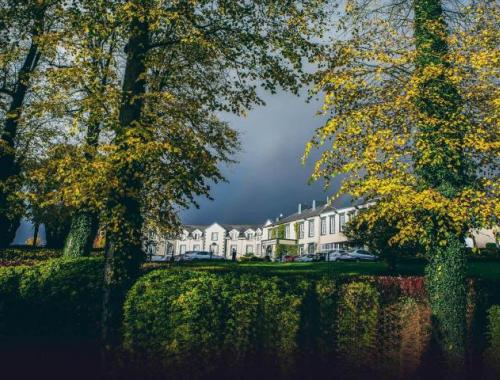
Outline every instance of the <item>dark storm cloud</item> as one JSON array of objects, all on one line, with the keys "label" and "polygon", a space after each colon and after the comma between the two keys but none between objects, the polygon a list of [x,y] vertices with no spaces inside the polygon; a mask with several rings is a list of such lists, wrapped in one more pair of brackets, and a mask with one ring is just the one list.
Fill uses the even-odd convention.
[{"label": "dark storm cloud", "polygon": [[298,203],[310,203],[313,199],[322,200],[336,191],[338,186],[334,186],[325,193],[321,182],[308,186],[308,179],[312,169],[313,158],[304,167],[300,161],[306,141],[311,138],[315,129],[324,123],[324,118],[315,115],[320,106],[319,102],[306,103],[306,96],[297,97],[290,94],[283,93],[265,98],[267,105],[252,110],[245,119],[231,116],[225,119],[241,133],[242,151],[237,155],[238,163],[223,170],[229,183],[216,184],[212,188],[211,195],[215,200],[199,199],[200,209],[192,209],[182,212],[183,223],[196,224],[206,224],[216,221],[223,223],[260,223],[269,218],[276,218],[280,213],[287,214],[295,212]]}]

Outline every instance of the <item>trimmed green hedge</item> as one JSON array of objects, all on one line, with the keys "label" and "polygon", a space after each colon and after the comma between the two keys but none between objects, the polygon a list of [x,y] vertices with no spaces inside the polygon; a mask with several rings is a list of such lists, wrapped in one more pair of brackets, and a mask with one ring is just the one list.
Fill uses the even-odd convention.
[{"label": "trimmed green hedge", "polygon": [[0,249],[0,267],[5,266],[33,265],[37,263],[44,262],[51,259],[62,257],[62,250],[39,247],[10,247],[12,248]]},{"label": "trimmed green hedge", "polygon": [[93,339],[98,336],[102,288],[103,260],[96,258],[84,258],[80,259],[58,259],[50,260],[42,264],[26,267],[21,266],[0,268],[0,337],[6,340],[24,338],[75,339]]},{"label": "trimmed green hedge", "polygon": [[491,378],[498,378],[500,375],[500,305],[493,305],[488,311],[488,347],[485,353],[485,361],[487,364],[487,371]]},{"label": "trimmed green hedge", "polygon": [[[127,296],[124,313],[124,348],[132,367],[140,367],[165,376],[192,378],[209,375],[254,374],[257,368],[265,368],[267,375],[286,375],[297,370],[297,365],[312,368],[330,368],[341,361],[344,367],[336,370],[357,370],[360,362],[364,363],[367,370],[376,370],[380,374],[387,370],[412,341],[420,343],[422,347],[414,357],[419,362],[428,340],[430,315],[425,312],[416,312],[428,308],[422,301],[425,291],[421,277],[391,280],[384,278],[349,279],[343,278],[323,278],[314,280],[298,277],[287,279],[234,272],[215,273],[196,271],[159,269],[149,273],[138,280]],[[389,347],[380,340],[385,339],[392,328],[391,337],[391,353],[379,351]],[[405,370],[415,371],[415,366],[403,364]],[[408,318],[410,308],[416,317]],[[399,368],[391,368],[393,373]],[[380,288],[388,289],[385,293]]]},{"label": "trimmed green hedge", "polygon": [[125,304],[124,321],[124,347],[136,363],[153,363],[146,358],[155,357],[153,369],[163,373],[193,377],[215,371],[223,363],[227,370],[236,370],[265,362],[267,369],[279,362],[279,369],[285,371],[294,360],[298,350],[296,337],[300,327],[300,313],[301,299],[305,290],[304,283],[291,284],[277,278],[269,278],[244,274],[216,274],[192,271],[171,271],[157,270],[141,278],[130,291]]}]

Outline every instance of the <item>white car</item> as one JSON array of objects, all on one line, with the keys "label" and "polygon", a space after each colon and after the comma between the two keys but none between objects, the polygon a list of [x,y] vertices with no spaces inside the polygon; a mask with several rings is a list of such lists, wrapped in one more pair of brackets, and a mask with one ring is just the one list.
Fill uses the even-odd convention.
[{"label": "white car", "polygon": [[181,255],[181,261],[203,260],[211,260],[209,259],[218,260],[222,260],[225,258],[224,257],[216,255],[211,252],[207,251],[188,251]]},{"label": "white car", "polygon": [[151,261],[154,262],[165,262],[170,260],[171,259],[171,255],[152,255],[151,257]]},{"label": "white car", "polygon": [[348,251],[348,255],[352,257],[354,260],[359,261],[375,261],[379,258],[378,257],[363,249],[355,249],[349,252]]},{"label": "white car", "polygon": [[351,257],[347,251],[342,249],[337,249],[330,251],[326,254],[325,259],[327,261],[333,261],[331,262],[340,261],[351,261],[356,260],[352,257]]},{"label": "white car", "polygon": [[307,254],[298,257],[293,261],[298,262],[312,262],[316,260],[316,255],[312,254]]}]

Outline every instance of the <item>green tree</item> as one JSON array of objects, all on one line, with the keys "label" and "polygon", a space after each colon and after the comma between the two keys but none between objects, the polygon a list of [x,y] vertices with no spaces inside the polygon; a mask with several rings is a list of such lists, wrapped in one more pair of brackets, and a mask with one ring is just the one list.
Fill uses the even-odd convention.
[{"label": "green tree", "polygon": [[1,124],[0,137],[0,232],[0,247],[8,246],[12,240],[18,227],[23,210],[22,203],[16,194],[20,187],[20,168],[16,155],[18,132],[20,122],[27,98],[32,80],[32,75],[39,65],[43,50],[41,39],[47,30],[46,19],[53,1],[29,1],[23,2],[4,0],[0,4],[0,46],[1,50],[0,61],[1,80],[0,85],[0,120]]},{"label": "green tree", "polygon": [[[80,69],[91,63],[95,49],[84,46],[94,26],[106,37],[115,31],[117,40],[110,69],[113,75],[103,102],[98,91],[68,97],[85,112],[68,113],[66,107],[58,108],[57,104],[66,104],[57,99],[40,106],[53,116],[58,112],[62,115],[57,123],[73,148],[58,144],[53,151],[61,152],[44,167],[33,172],[33,177],[40,179],[49,171],[59,190],[47,194],[46,204],[62,204],[76,210],[83,206],[85,210],[99,214],[107,239],[104,300],[103,305],[103,339],[108,342],[117,337],[113,332],[125,291],[138,272],[143,258],[142,237],[145,224],[154,223],[170,230],[178,225],[177,209],[193,204],[195,195],[209,195],[209,181],[223,180],[218,164],[231,161],[231,156],[239,146],[237,133],[216,117],[216,113],[227,112],[242,114],[253,105],[263,103],[258,94],[258,86],[273,93],[278,86],[296,92],[301,85],[303,62],[316,46],[311,41],[313,35],[320,34],[325,12],[323,0],[293,1],[284,4],[280,1],[239,2],[138,0],[119,2],[96,2],[97,6],[107,6],[111,10],[104,18],[85,19],[85,15],[94,15],[88,2],[78,1],[78,28],[82,30],[81,39],[74,33],[63,32],[83,45],[73,50],[80,59],[68,62],[72,54],[55,67],[51,91],[58,85],[76,90],[74,84],[67,85],[68,75],[64,74],[66,66],[72,68],[75,79],[86,75]],[[79,136],[87,134],[92,110],[97,110],[95,98],[104,103],[107,111],[94,119],[101,121],[99,141],[89,160],[84,153],[90,146]],[[61,50],[73,48],[75,42],[62,40]],[[98,62],[106,55],[101,52],[95,56]]]},{"label": "green tree", "polygon": [[[374,253],[386,261],[390,271],[395,271],[398,260],[403,254],[415,254],[422,251],[417,243],[395,244],[391,244],[391,240],[398,235],[399,231],[396,226],[397,222],[386,215],[386,217],[378,215],[374,223],[367,222],[367,217],[363,215],[359,218],[355,217],[348,222],[344,230],[344,234],[355,244],[362,245],[366,245],[370,251]],[[360,211],[362,213],[379,213],[376,204],[368,209]]]},{"label": "green tree", "polygon": [[306,149],[306,157],[312,148],[331,143],[330,149],[325,149],[315,167],[313,178],[329,180],[339,173],[346,174],[341,191],[377,203],[377,211],[360,214],[369,228],[374,229],[381,219],[392,219],[395,234],[388,242],[392,245],[421,243],[429,257],[428,280],[433,314],[442,348],[452,372],[463,374],[465,338],[465,281],[466,265],[463,243],[465,232],[473,227],[493,225],[499,214],[498,189],[498,105],[496,93],[498,50],[494,42],[498,40],[498,12],[493,3],[447,4],[450,12],[444,12],[442,0],[417,0],[406,2],[390,2],[375,0],[347,0],[339,25],[345,36],[333,45],[329,53],[321,59],[323,66],[318,75],[317,89],[325,92],[324,113],[331,112],[329,120],[317,133]]}]

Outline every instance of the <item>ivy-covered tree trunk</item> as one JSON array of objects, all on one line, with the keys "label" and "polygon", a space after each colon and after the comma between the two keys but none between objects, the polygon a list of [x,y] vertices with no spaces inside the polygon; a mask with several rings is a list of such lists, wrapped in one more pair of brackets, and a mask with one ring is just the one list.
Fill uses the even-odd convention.
[{"label": "ivy-covered tree trunk", "polygon": [[132,157],[132,145],[137,138],[141,139],[142,129],[140,125],[143,106],[143,96],[146,90],[145,78],[146,70],[145,60],[149,45],[149,34],[147,21],[136,16],[132,19],[130,27],[130,37],[126,48],[127,56],[122,92],[122,96],[119,117],[119,126],[116,132],[115,144],[119,147],[114,158],[119,182],[110,195],[107,207],[111,216],[111,225],[108,225],[104,283],[102,326],[102,338],[107,350],[117,342],[121,307],[127,288],[137,275],[144,257],[141,244],[143,220],[140,208],[140,195],[142,188],[142,171],[140,166],[139,157]]},{"label": "ivy-covered tree trunk", "polygon": [[5,122],[1,131],[0,140],[0,248],[6,247],[11,243],[20,224],[21,213],[19,211],[22,207],[22,202],[16,201],[15,193],[19,188],[18,177],[20,170],[18,163],[16,161],[16,142],[19,124],[25,100],[29,87],[31,75],[36,68],[41,55],[37,39],[42,34],[45,14],[46,5],[42,5],[34,11],[35,19],[32,34],[31,44],[23,63],[19,71],[14,89],[9,93],[11,100],[9,107],[6,113]]},{"label": "ivy-covered tree trunk", "polygon": [[[70,230],[66,239],[64,248],[63,255],[69,257],[82,257],[89,256],[91,251],[93,242],[96,236],[98,228],[98,217],[96,213],[85,209],[80,209],[75,212],[72,218]],[[86,159],[90,161],[94,158],[94,150],[97,148],[100,130],[100,123],[93,123],[88,128],[86,139],[86,144],[89,149],[85,156]],[[105,84],[106,79],[104,79],[102,84]]]},{"label": "ivy-covered tree trunk", "polygon": [[464,376],[464,363],[466,352],[466,309],[467,303],[466,299],[467,293],[466,284],[467,262],[465,251],[463,244],[458,238],[450,238],[445,247],[438,247],[431,252],[430,263],[427,268],[426,273],[433,319],[437,335],[436,337],[442,348],[450,371],[454,378]]},{"label": "ivy-covered tree trunk", "polygon": [[[442,0],[415,0],[416,69],[420,79],[417,106],[421,114],[416,142],[418,150],[415,170],[426,186],[434,189],[446,197],[454,197],[467,182],[467,165],[464,155],[464,142],[465,126],[460,117],[462,103],[457,90],[444,71],[450,67],[445,57],[448,51],[447,38],[448,32],[442,8]],[[466,297],[465,284],[467,269],[463,238],[459,233],[440,228],[440,224],[436,223],[430,227],[430,235],[436,237],[429,254],[430,262],[427,271],[427,281],[433,320],[438,341],[448,366],[448,371],[454,378],[463,376],[465,372],[466,322]]]},{"label": "ivy-covered tree trunk", "polygon": [[64,248],[63,255],[67,257],[81,257],[88,256],[91,251],[93,242],[97,233],[98,223],[97,217],[94,213],[86,211],[81,211],[74,214],[72,218],[70,230],[66,239]]}]

